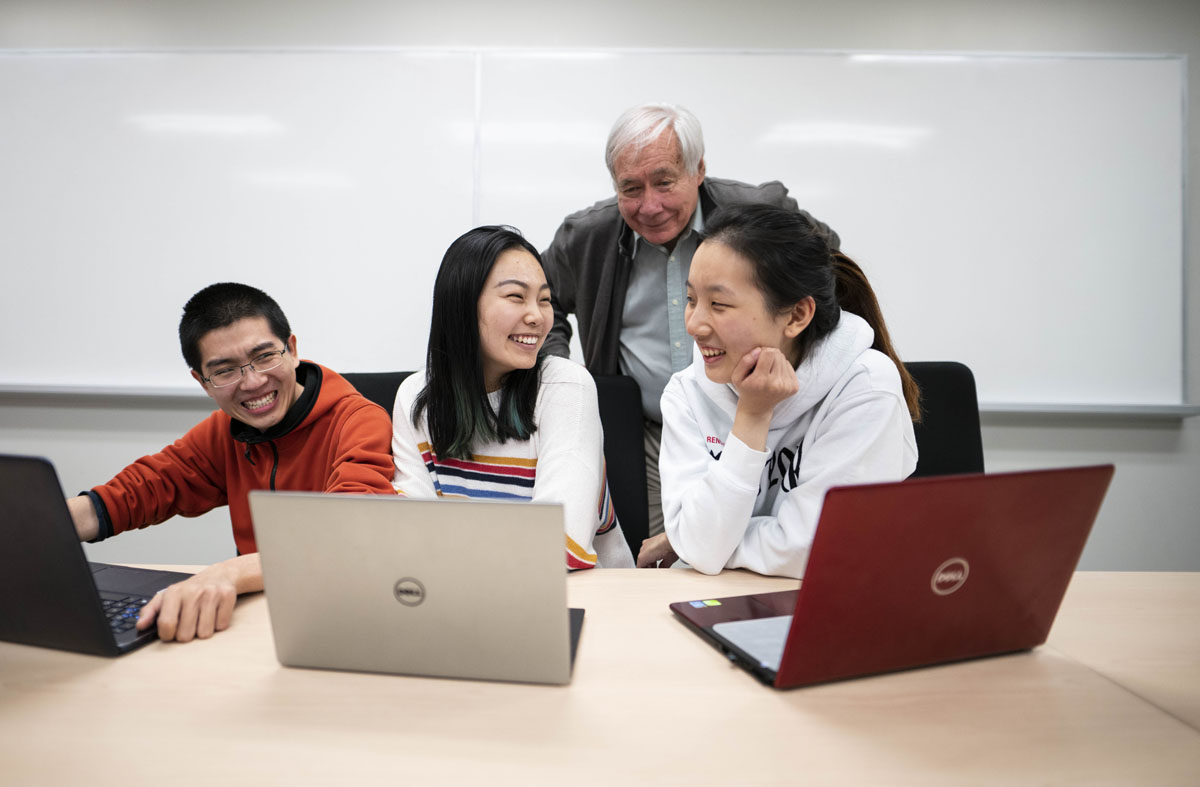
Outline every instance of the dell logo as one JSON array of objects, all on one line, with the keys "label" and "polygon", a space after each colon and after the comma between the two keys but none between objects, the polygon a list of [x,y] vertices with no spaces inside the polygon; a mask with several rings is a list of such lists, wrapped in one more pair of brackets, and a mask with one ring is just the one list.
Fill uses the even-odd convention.
[{"label": "dell logo", "polygon": [[936,595],[943,596],[950,595],[963,586],[969,574],[969,564],[965,559],[956,557],[945,561],[934,572],[931,579],[931,588]]},{"label": "dell logo", "polygon": [[425,600],[426,592],[424,586],[418,579],[407,577],[397,581],[393,588],[393,594],[397,601],[406,606],[413,607],[420,605]]}]

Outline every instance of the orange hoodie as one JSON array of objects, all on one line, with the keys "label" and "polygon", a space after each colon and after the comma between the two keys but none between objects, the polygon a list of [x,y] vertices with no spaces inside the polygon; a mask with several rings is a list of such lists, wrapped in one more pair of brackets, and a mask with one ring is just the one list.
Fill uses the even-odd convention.
[{"label": "orange hoodie", "polygon": [[337,372],[303,361],[297,371],[305,391],[278,426],[261,433],[218,410],[159,453],[138,459],[105,485],[93,489],[107,510],[101,513],[101,536],[156,524],[174,516],[196,516],[228,503],[234,538],[239,554],[257,552],[247,495],[253,489],[392,494],[391,423],[386,410],[364,398]]}]

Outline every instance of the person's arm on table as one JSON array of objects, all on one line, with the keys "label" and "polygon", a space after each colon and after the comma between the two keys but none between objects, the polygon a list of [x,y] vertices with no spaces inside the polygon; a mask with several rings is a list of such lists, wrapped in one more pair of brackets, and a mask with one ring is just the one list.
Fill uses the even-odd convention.
[{"label": "person's arm on table", "polygon": [[584,368],[570,361],[559,361],[553,372],[543,369],[542,391],[538,405],[537,424],[538,454],[532,501],[563,504],[568,568],[588,569],[598,565],[606,567],[633,567],[633,560],[623,536],[613,529],[597,535],[597,530],[603,526],[598,517],[600,503],[604,495],[603,440],[595,383]]},{"label": "person's arm on table", "polygon": [[209,566],[188,579],[172,585],[155,595],[143,608],[137,622],[137,630],[144,630],[157,621],[159,639],[169,641],[189,642],[194,638],[206,639],[230,626],[237,597],[242,594],[261,591],[263,586],[260,556],[256,553],[236,557]]},{"label": "person's arm on table", "polygon": [[[188,579],[170,586],[153,598],[142,610],[136,626],[142,631],[157,619],[159,639],[186,642],[196,638],[204,639],[229,627],[238,596],[264,590],[260,557],[255,553],[240,556],[211,565]],[[388,445],[391,428],[386,412],[376,405],[362,406],[348,415],[338,435],[334,453],[335,458],[323,491],[329,493],[394,493],[391,483],[392,465]]]},{"label": "person's arm on table", "polygon": [[[212,565],[186,580],[173,584],[154,596],[141,610],[136,626],[139,631],[145,630],[157,620],[159,637],[164,640],[189,641],[194,638],[206,638],[230,625],[237,594],[263,590],[261,565],[257,554],[238,557]],[[91,541],[98,535],[100,515],[87,495],[67,499],[67,504],[81,541]]]},{"label": "person's arm on table", "polygon": [[[186,642],[196,638],[204,639],[229,627],[238,596],[263,590],[261,562],[258,554],[247,554],[213,564],[188,579],[170,586],[156,596],[143,608],[137,624],[138,630],[143,630],[157,620],[159,639]],[[388,445],[391,428],[386,412],[376,405],[362,407],[350,414],[340,431],[324,493],[394,493],[391,483],[392,465]]]}]

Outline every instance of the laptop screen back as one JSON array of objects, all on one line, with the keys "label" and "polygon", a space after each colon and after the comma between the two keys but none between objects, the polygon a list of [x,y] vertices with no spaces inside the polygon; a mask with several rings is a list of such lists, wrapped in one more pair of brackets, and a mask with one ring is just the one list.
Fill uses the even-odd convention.
[{"label": "laptop screen back", "polygon": [[1079,559],[1113,473],[1112,466],[1000,474],[944,477],[830,490],[825,501],[777,681],[780,687],[1031,648],[1044,642]]},{"label": "laptop screen back", "polygon": [[758,678],[779,688],[803,685],[1032,648],[1045,641],[1113,474],[1112,465],[996,474],[934,477],[901,482],[833,488],[827,494],[800,590],[671,603],[676,617]]},{"label": "laptop screen back", "polygon": [[278,658],[285,665],[436,676],[555,683],[569,683],[571,668],[561,506],[524,503],[405,499],[397,497],[255,492],[250,497]]}]

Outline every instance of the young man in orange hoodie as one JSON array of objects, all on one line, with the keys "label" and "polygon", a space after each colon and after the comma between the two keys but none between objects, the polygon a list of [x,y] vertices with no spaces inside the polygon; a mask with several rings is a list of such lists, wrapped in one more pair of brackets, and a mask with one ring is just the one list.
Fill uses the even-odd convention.
[{"label": "young man in orange hoodie", "polygon": [[298,358],[296,338],[278,304],[261,290],[242,284],[219,283],[198,292],[185,306],[179,329],[182,352],[193,377],[220,408],[161,452],[137,460],[107,483],[67,501],[81,541],[97,541],[123,531],[159,523],[175,515],[194,516],[228,504],[238,556],[210,566],[154,597],[143,609],[136,625],[141,630],[157,622],[160,639],[184,641],[208,637],[230,625],[237,595],[262,590],[262,574],[248,504],[248,491],[255,489],[392,494],[391,421],[384,409],[361,396],[344,378],[328,368]]}]

